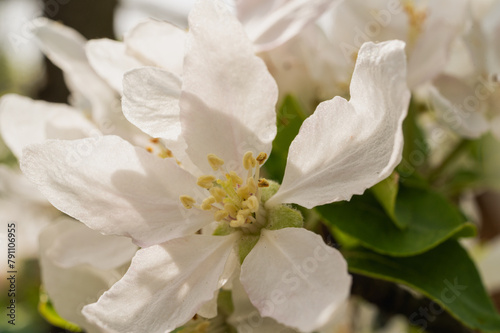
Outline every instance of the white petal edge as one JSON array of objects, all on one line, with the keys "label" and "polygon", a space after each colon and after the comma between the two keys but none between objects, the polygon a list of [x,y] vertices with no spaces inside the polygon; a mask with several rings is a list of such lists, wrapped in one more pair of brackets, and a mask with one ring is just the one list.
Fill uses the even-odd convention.
[{"label": "white petal edge", "polygon": [[67,218],[62,222],[59,222],[58,237],[51,243],[45,254],[55,263],[64,268],[70,268],[75,266],[87,264],[98,269],[105,270],[115,269],[125,264],[129,263],[132,258],[138,249],[129,238],[117,236],[107,236],[91,229],[82,223],[78,221]]},{"label": "white petal edge", "polygon": [[351,278],[347,271],[347,263],[339,252],[335,249],[326,245],[319,235],[301,228],[286,228],[278,230],[263,230],[259,240],[242,264],[240,279],[251,301],[263,317],[270,317],[283,324],[305,332],[313,331],[326,324],[334,313],[347,299],[350,292]]},{"label": "white petal edge", "polygon": [[270,206],[282,203],[295,203],[308,208],[340,200],[349,200],[354,194],[362,194],[365,190],[389,176],[401,159],[403,143],[402,123],[406,115],[410,96],[406,83],[406,61],[403,41],[390,41],[377,44],[367,42],[361,47],[350,87],[351,97],[349,102],[339,96],[321,103],[312,116],[305,120],[298,134],[290,146],[284,178],[280,190],[265,204]]},{"label": "white petal edge", "polygon": [[105,234],[131,237],[136,244],[142,247],[161,243],[170,239],[190,234],[195,232],[213,220],[210,213],[195,209],[187,210],[180,204],[179,196],[184,194],[193,196],[199,200],[204,193],[196,192],[196,178],[178,166],[174,159],[162,159],[132,145],[117,136],[104,136],[93,138],[69,141],[50,140],[43,144],[28,146],[23,152],[21,168],[30,180],[36,184],[40,190],[56,208],[81,221],[91,228]]},{"label": "white petal edge", "polygon": [[323,0],[240,0],[236,2],[237,16],[244,26],[249,37],[254,43],[256,52],[268,51],[277,47],[283,44],[295,36],[309,24],[316,20],[330,8],[341,1]]},{"label": "white petal edge", "polygon": [[219,278],[223,271],[227,259],[239,234],[235,233],[227,236],[215,236],[193,235],[173,240],[166,243],[139,250],[134,258],[128,271],[125,276],[100,298],[98,302],[85,307],[83,313],[87,318],[101,326],[121,332],[139,332],[160,333],[169,332],[188,321],[200,309],[203,304],[212,299],[219,286]]},{"label": "white petal edge", "polygon": [[147,65],[159,67],[169,71],[181,77],[183,72],[184,51],[186,36],[186,31],[170,23],[153,20],[148,20],[137,25],[129,32],[125,35],[124,40],[128,54],[132,56]]}]

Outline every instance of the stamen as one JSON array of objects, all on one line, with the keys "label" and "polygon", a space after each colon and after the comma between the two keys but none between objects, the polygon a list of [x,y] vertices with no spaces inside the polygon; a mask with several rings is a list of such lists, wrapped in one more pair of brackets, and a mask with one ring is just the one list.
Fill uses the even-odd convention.
[{"label": "stamen", "polygon": [[211,210],[212,208],[212,204],[216,203],[216,199],[212,196],[208,197],[209,198],[204,199],[201,205],[201,209],[206,210]]},{"label": "stamen", "polygon": [[216,221],[220,221],[224,219],[229,216],[229,213],[225,210],[218,210],[214,215],[215,222]]},{"label": "stamen", "polygon": [[212,196],[215,197],[216,201],[218,202],[222,202],[222,201],[227,195],[225,191],[220,187],[215,187],[214,185],[209,191]]},{"label": "stamen", "polygon": [[151,137],[150,142],[155,144],[159,142],[159,138],[152,138]]},{"label": "stamen", "polygon": [[260,180],[259,178],[258,187],[269,187],[269,183],[266,179],[262,178]]},{"label": "stamen", "polygon": [[235,207],[237,206],[233,204],[235,203],[227,202],[224,205],[224,210],[228,212],[228,213],[231,217],[236,218],[238,210],[238,207]]},{"label": "stamen", "polygon": [[180,200],[183,205],[186,209],[191,209],[196,202],[195,199],[190,196],[186,195],[181,195],[180,198]]},{"label": "stamen", "polygon": [[230,226],[235,228],[243,226],[245,222],[245,218],[241,215],[238,215],[236,220],[232,220],[230,223]]},{"label": "stamen", "polygon": [[254,157],[252,152],[249,151],[245,153],[243,159],[243,165],[246,170],[248,170],[251,168],[255,167],[256,163],[256,161]]},{"label": "stamen", "polygon": [[249,192],[255,194],[257,190],[257,184],[254,178],[252,177],[248,177],[246,185],[248,186]]},{"label": "stamen", "polygon": [[213,186],[216,179],[215,176],[209,175],[202,175],[204,176],[200,176],[197,181],[197,185],[203,188],[207,189],[211,189]]},{"label": "stamen", "polygon": [[215,171],[219,170],[222,165],[224,164],[224,160],[223,160],[214,154],[208,154],[207,158],[210,165],[214,171]]},{"label": "stamen", "polygon": [[256,161],[260,164],[258,165],[262,165],[265,161],[267,158],[267,154],[263,152],[262,152],[257,156]]},{"label": "stamen", "polygon": [[147,146],[146,149],[149,153],[152,153],[153,152],[153,148],[149,146]]},{"label": "stamen", "polygon": [[247,208],[253,213],[257,211],[259,206],[259,202],[257,198],[258,197],[251,195],[248,199],[243,202],[243,207],[245,207]]},{"label": "stamen", "polygon": [[250,195],[249,187],[246,185],[239,187],[236,192],[238,196],[244,199],[244,200],[248,198]]},{"label": "stamen", "polygon": [[230,178],[234,185],[235,184],[239,185],[243,184],[243,180],[235,173],[237,172],[231,171],[230,173],[226,175],[226,176],[229,180]]}]

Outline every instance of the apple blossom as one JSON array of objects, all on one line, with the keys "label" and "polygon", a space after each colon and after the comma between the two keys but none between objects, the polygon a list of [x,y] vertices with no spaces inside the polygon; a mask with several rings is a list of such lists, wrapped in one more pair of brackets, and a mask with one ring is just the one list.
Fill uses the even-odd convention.
[{"label": "apple blossom", "polygon": [[[67,159],[79,145],[88,143],[90,139],[68,141],[52,140],[24,149],[22,169],[56,207],[102,233],[128,236],[143,249],[137,252],[127,273],[94,304],[85,307],[83,313],[90,320],[103,327],[119,331],[140,332],[168,332],[185,323],[213,299],[217,292],[241,267],[240,280],[251,302],[261,314],[300,331],[311,331],[324,325],[348,296],[350,283],[346,263],[338,251],[326,245],[320,237],[302,228],[302,214],[285,204],[294,203],[309,208],[334,201],[347,200],[387,177],[401,159],[402,141],[401,127],[410,97],[406,82],[404,43],[395,41],[378,44],[367,43],[360,50],[351,86],[351,101],[338,97],[320,104],[314,114],[305,121],[290,148],[282,186],[261,177],[260,168],[269,154],[276,134],[275,111],[277,87],[261,59],[257,57],[240,23],[219,2],[199,1],[190,14],[181,83],[172,72],[152,67],[131,70],[124,78],[124,107],[129,114],[135,114],[134,123],[150,135],[175,141],[164,128],[180,129],[175,135],[182,143],[173,152],[174,158],[161,159],[115,136],[104,136],[88,155],[75,165]],[[213,235],[195,233],[214,221],[218,224]],[[154,125],[155,119],[166,127]]]},{"label": "apple blossom", "polygon": [[[468,52],[469,57],[461,60],[460,66],[455,66],[445,74],[439,76],[433,82],[433,86],[430,91],[430,99],[437,112],[438,117],[460,136],[470,139],[474,139],[491,130],[496,137],[500,139],[500,115],[496,111],[500,103],[500,93],[498,80],[500,55],[500,46],[496,37],[500,29],[500,22],[499,17],[500,3],[494,3],[489,6],[489,11],[479,10],[477,8],[475,12],[483,12],[482,16],[472,16],[469,28],[463,36],[463,40]],[[472,68],[467,72],[463,73],[462,68]]]}]

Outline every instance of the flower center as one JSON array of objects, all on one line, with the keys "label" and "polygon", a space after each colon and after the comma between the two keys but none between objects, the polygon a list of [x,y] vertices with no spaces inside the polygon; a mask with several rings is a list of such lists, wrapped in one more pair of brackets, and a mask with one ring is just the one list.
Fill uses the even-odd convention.
[{"label": "flower center", "polygon": [[194,208],[213,212],[214,221],[223,222],[233,228],[238,228],[252,233],[261,229],[265,224],[265,210],[262,204],[260,188],[269,187],[269,182],[263,178],[259,178],[260,172],[260,166],[264,163],[267,158],[267,154],[262,152],[255,158],[251,152],[246,152],[243,158],[243,167],[248,171],[246,179],[242,179],[235,171],[230,171],[226,170],[223,160],[214,154],[209,154],[207,157],[209,163],[213,170],[219,172],[219,177],[212,175],[203,175],[198,178],[197,185],[207,191],[208,196],[199,205],[193,197],[186,195],[180,195],[180,201],[186,209]]}]

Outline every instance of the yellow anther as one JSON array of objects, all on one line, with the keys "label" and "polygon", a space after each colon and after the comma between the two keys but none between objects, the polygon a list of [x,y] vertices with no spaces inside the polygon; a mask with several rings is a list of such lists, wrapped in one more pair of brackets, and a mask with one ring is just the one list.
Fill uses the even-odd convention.
[{"label": "yellow anther", "polygon": [[256,161],[260,164],[258,165],[262,165],[265,161],[267,158],[267,154],[263,152],[262,152],[256,157]]},{"label": "yellow anther", "polygon": [[170,149],[164,149],[166,150],[162,150],[159,154],[159,157],[164,158],[172,158],[174,156],[172,152],[172,151],[168,150]]},{"label": "yellow anther", "polygon": [[238,216],[242,216],[246,219],[251,213],[250,209],[240,209],[242,210],[238,211],[237,216],[238,218]]},{"label": "yellow anther", "polygon": [[226,174],[226,177],[232,181],[234,186],[235,185],[237,184],[239,185],[243,184],[243,180],[235,173],[237,172],[232,171],[228,174]]},{"label": "yellow anther", "polygon": [[230,224],[231,227],[240,227],[244,225],[247,218],[242,215],[238,215],[236,219],[236,220],[231,221]]},{"label": "yellow anther", "polygon": [[210,165],[214,171],[216,171],[224,164],[224,160],[223,160],[214,154],[208,154],[207,158]]},{"label": "yellow anther", "polygon": [[243,199],[247,199],[250,195],[249,187],[246,185],[239,187],[236,192],[239,197]]},{"label": "yellow anther", "polygon": [[223,189],[220,187],[213,187],[209,190],[211,195],[215,198],[217,202],[222,202],[222,201],[227,195],[227,194],[224,189]]},{"label": "yellow anther", "polygon": [[211,210],[212,208],[212,204],[216,203],[216,199],[212,196],[208,197],[209,198],[204,199],[201,205],[201,209],[206,210]]},{"label": "yellow anther", "polygon": [[266,179],[262,178],[260,179],[259,179],[258,183],[258,187],[269,187],[269,183]]},{"label": "yellow anther", "polygon": [[154,151],[152,147],[148,146],[147,145],[146,150],[150,153],[152,153]]},{"label": "yellow anther", "polygon": [[234,218],[237,216],[238,208],[234,203],[228,202],[227,201],[224,205],[224,210],[228,212],[228,214]]},{"label": "yellow anther", "polygon": [[180,198],[180,200],[183,205],[186,209],[191,209],[196,202],[195,199],[190,196],[186,195],[181,195]]},{"label": "yellow anther", "polygon": [[159,142],[159,138],[150,138],[149,140],[150,142],[155,144]]},{"label": "yellow anther", "polygon": [[220,221],[229,216],[229,213],[225,210],[218,210],[214,215],[215,222],[216,221]]},{"label": "yellow anther", "polygon": [[253,213],[257,211],[259,207],[259,202],[257,198],[258,197],[251,195],[248,199],[243,202],[243,207],[246,208],[247,208]]},{"label": "yellow anther", "polygon": [[243,159],[243,165],[246,170],[248,170],[253,167],[255,167],[257,162],[256,161],[254,157],[252,152],[249,151],[245,153]]},{"label": "yellow anther", "polygon": [[203,188],[208,189],[212,188],[213,187],[213,183],[216,179],[214,176],[210,175],[203,175],[198,178],[197,185]]},{"label": "yellow anther", "polygon": [[257,184],[254,178],[253,177],[249,177],[247,180],[246,186],[248,187],[250,193],[256,193],[257,189]]}]

